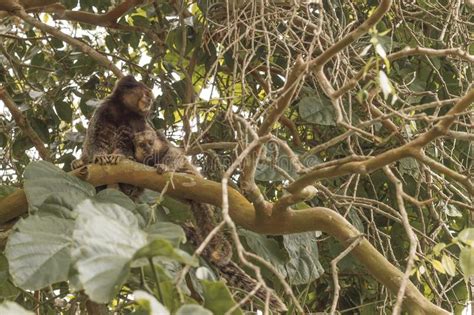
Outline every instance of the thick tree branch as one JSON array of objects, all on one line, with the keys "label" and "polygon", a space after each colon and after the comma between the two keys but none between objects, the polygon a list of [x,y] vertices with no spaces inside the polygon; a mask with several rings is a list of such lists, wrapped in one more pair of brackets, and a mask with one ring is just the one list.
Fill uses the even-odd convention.
[{"label": "thick tree branch", "polygon": [[[460,98],[453,108],[451,108],[445,116],[432,128],[415,139],[401,146],[385,152],[365,161],[352,161],[339,165],[313,170],[298,179],[288,187],[288,192],[295,193],[300,191],[305,187],[320,179],[336,177],[354,173],[361,174],[366,174],[403,158],[411,156],[416,158],[422,148],[435,139],[448,133],[449,127],[453,124],[457,117],[456,115],[466,110],[467,107],[474,102],[474,88],[471,88],[464,97]],[[469,193],[474,194],[473,184],[471,184],[465,188],[468,189]]]},{"label": "thick tree branch", "polygon": [[[300,56],[299,56],[289,73],[284,87],[282,89],[282,93],[278,99],[272,104],[267,115],[258,130],[256,136],[261,137],[269,135],[272,130],[275,123],[279,120],[290,103],[297,89],[299,80],[305,73],[307,65]],[[241,183],[247,197],[255,203],[259,212],[264,212],[269,207],[263,199],[262,195],[258,187],[255,183],[255,173],[258,161],[261,153],[262,147],[264,143],[262,142],[254,148],[251,154],[245,160],[242,173]]]},{"label": "thick tree branch", "polygon": [[[243,227],[258,233],[277,235],[319,230],[324,232],[336,238],[345,246],[349,246],[356,239],[361,237],[361,233],[343,217],[336,212],[329,209],[320,207],[294,211],[281,211],[265,217],[257,215],[254,206],[238,192],[232,188],[228,186],[229,212],[234,222]],[[168,181],[172,181],[174,185],[168,185],[166,193],[172,197],[193,200],[220,206],[222,202],[222,184],[185,174],[170,174],[158,175],[154,169],[137,163],[125,160],[114,166],[89,165],[87,181],[96,186],[121,182],[143,187],[157,191],[161,191],[166,186]],[[362,263],[373,276],[395,294],[397,293],[403,278],[403,273],[394,266],[380,253],[373,247],[367,239],[362,238],[359,245],[354,248],[351,254]],[[404,308],[414,314],[449,314],[425,298],[410,281],[408,281],[404,303]],[[27,211],[27,203],[23,189],[18,191],[0,200],[0,224]]]},{"label": "thick tree branch", "polygon": [[45,146],[43,142],[38,135],[30,125],[28,120],[18,108],[14,102],[8,94],[4,87],[0,87],[0,100],[2,100],[10,112],[17,125],[22,131],[30,140],[33,144],[37,150],[41,158],[47,161],[51,161],[52,154]]}]

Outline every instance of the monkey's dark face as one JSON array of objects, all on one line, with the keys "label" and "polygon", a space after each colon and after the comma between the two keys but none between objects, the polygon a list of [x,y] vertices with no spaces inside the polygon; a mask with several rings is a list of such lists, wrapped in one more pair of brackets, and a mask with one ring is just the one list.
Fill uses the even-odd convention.
[{"label": "monkey's dark face", "polygon": [[126,108],[141,115],[146,116],[149,112],[151,108],[154,98],[152,91],[146,86],[142,83],[135,80],[134,76],[125,76],[118,81],[114,90],[113,95],[117,95],[120,100]]},{"label": "monkey's dark face", "polygon": [[143,162],[146,158],[154,153],[155,142],[157,138],[155,131],[151,130],[147,130],[145,131],[136,133],[133,140],[135,149],[135,157],[138,161]]}]

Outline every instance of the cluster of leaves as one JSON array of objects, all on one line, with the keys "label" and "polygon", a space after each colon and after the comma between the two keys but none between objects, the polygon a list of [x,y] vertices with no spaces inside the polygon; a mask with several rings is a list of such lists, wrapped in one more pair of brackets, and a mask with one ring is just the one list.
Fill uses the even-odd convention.
[{"label": "cluster of leaves", "polygon": [[[187,144],[240,141],[244,147],[247,143],[247,134],[237,138],[242,129],[222,115],[222,111],[237,113],[259,122],[263,105],[266,109],[279,96],[278,91],[285,84],[284,78],[298,55],[314,58],[373,13],[379,1],[322,1],[322,7],[299,7],[284,1],[270,2],[262,9],[255,2],[237,2],[228,9],[223,1],[192,1],[178,10],[173,5],[176,1],[156,1],[132,10],[117,21],[124,29],[108,29],[60,20],[41,13],[40,18],[107,56],[126,71],[141,76],[148,85],[160,87],[152,118],[155,128],[166,128],[167,134],[175,143],[182,144],[184,126],[187,118],[193,123]],[[336,111],[310,72],[285,113],[296,133],[282,123],[271,133],[288,144],[307,167],[356,154],[367,158],[403,144],[379,120],[363,126],[361,124],[373,119],[366,103],[372,103],[395,123],[404,142],[412,139],[435,122],[425,117],[437,117],[446,114],[447,107],[402,111],[432,101],[459,97],[473,80],[472,64],[454,58],[415,55],[389,62],[387,56],[408,46],[443,48],[459,47],[474,55],[474,45],[470,44],[469,34],[472,34],[472,13],[462,4],[452,19],[451,1],[412,1],[405,6],[394,1],[393,9],[370,32],[327,63],[326,73],[334,86],[344,86],[356,71],[365,70],[357,86],[341,99],[345,117],[354,127],[363,128],[364,134],[336,126]],[[178,247],[184,236],[176,225],[172,235],[157,231],[172,226],[154,223],[158,230],[147,230],[150,218],[143,215],[145,208],[130,204],[121,194],[105,191],[96,195],[91,187],[75,180],[73,186],[63,184],[55,186],[66,195],[45,197],[47,185],[32,185],[32,181],[43,179],[24,170],[36,158],[32,144],[8,114],[0,115],[1,183],[18,186],[24,183],[32,209],[32,216],[19,222],[10,244],[32,237],[28,248],[40,244],[32,241],[49,239],[46,247],[54,251],[41,250],[43,258],[30,262],[26,266],[37,266],[38,273],[22,264],[21,247],[18,246],[17,260],[10,261],[11,277],[19,288],[31,290],[67,280],[74,290],[83,288],[88,295],[107,285],[102,301],[120,292],[121,302],[128,298],[122,293],[143,288],[136,271],[151,268],[144,263],[151,255],[163,283],[175,276],[154,254],[159,254],[177,263],[190,263]],[[98,67],[93,58],[62,42],[62,40],[12,19],[0,25],[0,80],[53,155],[53,162],[69,171],[69,162],[79,154],[87,123],[98,101],[110,93],[114,79],[110,71]],[[403,159],[393,165],[403,183],[405,193],[420,200],[431,200],[427,205],[405,204],[411,224],[420,239],[418,259],[412,277],[427,297],[438,299],[454,311],[470,297],[464,278],[473,273],[472,232],[460,232],[470,225],[471,210],[462,205],[470,197],[459,184],[411,158]],[[397,219],[396,193],[384,173],[380,170],[368,175],[322,179],[323,190],[312,200],[296,205],[303,210],[309,206],[327,206],[345,215],[398,268],[403,269],[409,245],[403,225]],[[330,269],[330,261],[343,250],[333,238],[317,242],[317,233],[300,236],[265,237],[248,231],[239,232],[247,249],[267,259],[285,276],[308,311],[328,309],[333,293],[332,278],[321,271]],[[385,305],[387,291],[363,271],[363,267],[350,255],[339,263],[341,294],[339,309],[359,307],[358,312],[374,312]],[[257,184],[268,200],[276,200],[283,195],[288,177],[298,178],[289,158],[282,150],[268,146],[264,160],[257,166]],[[472,143],[447,137],[427,147],[426,155],[463,174],[472,173]],[[218,149],[196,158],[209,178],[219,180],[226,165],[235,159],[233,152]],[[102,240],[116,261],[103,257],[98,260],[117,271],[106,283],[96,277],[87,282],[89,259],[103,249],[93,242],[92,237]],[[116,3],[110,0],[66,0],[61,2],[69,9],[103,13]],[[3,297],[18,297],[30,308],[34,308],[28,292],[20,292],[6,282]],[[88,219],[90,214],[101,218],[100,213],[111,213],[108,221],[114,234],[103,234],[103,226]],[[313,154],[309,150],[349,132],[353,135]],[[472,123],[466,116],[455,127],[458,132],[469,132]],[[169,253],[155,253],[154,236]],[[68,262],[51,268],[51,257]],[[176,217],[183,212],[179,205],[168,214]],[[52,287],[68,295],[69,289],[57,284]],[[170,310],[177,310],[177,305],[160,300]],[[16,259],[12,247],[7,250],[8,260]],[[211,89],[210,98],[201,94],[203,88]],[[2,275],[6,275],[6,259],[2,260]],[[54,268],[62,277],[50,279]],[[77,226],[77,221],[91,228],[81,230]],[[179,15],[189,8],[190,16]],[[58,180],[66,176],[55,171]],[[193,99],[187,95],[191,84]],[[181,301],[176,294],[171,300]],[[267,279],[274,279],[265,271]]]},{"label": "cluster of leaves", "polygon": [[[151,208],[144,204],[138,206],[126,196],[117,190],[105,189],[96,194],[94,187],[68,174],[47,162],[33,162],[25,169],[25,190],[30,208],[30,215],[17,223],[9,239],[2,262],[2,298],[15,298],[20,301],[29,297],[26,292],[51,287],[53,300],[64,298],[70,293],[83,291],[93,301],[106,304],[116,298],[118,293],[126,302],[132,295],[139,304],[141,299],[149,300],[149,305],[161,305],[152,295],[133,290],[148,289],[153,294],[160,291],[160,302],[178,314],[186,314],[190,310],[199,314],[211,314],[209,310],[205,311],[202,307],[185,303],[197,303],[187,296],[179,305],[178,292],[173,282],[182,265],[198,266],[198,261],[178,247],[186,240],[182,227],[169,222],[150,222]],[[222,283],[196,279],[202,289],[203,298],[207,300],[216,298],[216,285],[221,291],[226,288]],[[222,307],[230,308],[234,303],[228,292],[224,290],[227,304],[223,303]],[[44,314],[51,312],[53,305]],[[124,308],[139,309],[133,306]]]},{"label": "cluster of leaves", "polygon": [[[176,283],[183,265],[198,267],[199,261],[179,247],[187,240],[181,226],[165,221],[166,216],[146,203],[135,203],[118,190],[106,189],[97,193],[94,187],[66,173],[49,162],[31,162],[25,171],[24,187],[29,206],[30,215],[16,223],[0,262],[0,273],[2,281],[0,288],[0,299],[13,299],[27,306],[36,306],[29,292],[49,287],[45,301],[65,300],[69,303],[45,303],[45,313],[66,310],[84,293],[94,302],[116,305],[117,310],[141,314],[140,305],[148,305],[150,314],[166,314],[162,311],[154,312],[153,307],[160,307],[176,314],[221,314],[234,306],[235,302],[224,282],[212,280],[217,276],[207,267],[200,267],[189,274],[193,286]],[[314,233],[308,233],[286,236],[282,239],[283,249],[276,240],[241,229],[240,234],[250,250],[270,261],[282,274],[287,276],[297,285],[307,284],[318,278],[323,271],[317,260],[318,254],[317,247],[313,241]],[[4,304],[5,314],[15,314],[15,306]],[[191,290],[199,292],[202,307],[190,295]],[[184,207],[182,203],[169,200],[165,203],[170,207]],[[156,193],[148,192],[142,199],[157,199]],[[168,212],[178,213],[187,210],[170,208]],[[138,305],[127,303],[131,300],[137,301]],[[267,272],[267,278],[272,280],[272,275]],[[192,248],[184,246],[186,250],[192,252]],[[234,314],[242,314],[238,309]],[[140,303],[141,298],[148,302]]]}]

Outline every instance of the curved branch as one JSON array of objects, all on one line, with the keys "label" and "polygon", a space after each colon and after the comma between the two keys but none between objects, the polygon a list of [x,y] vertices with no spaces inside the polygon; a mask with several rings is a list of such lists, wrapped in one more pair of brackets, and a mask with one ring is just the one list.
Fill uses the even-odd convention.
[{"label": "curved branch", "polygon": [[[456,119],[458,114],[466,110],[467,107],[474,102],[474,88],[471,88],[448,112],[435,126],[415,139],[399,147],[387,151],[374,157],[364,161],[350,161],[341,165],[331,166],[320,169],[316,169],[311,171],[307,174],[299,178],[289,186],[287,190],[292,193],[296,193],[300,191],[305,187],[320,179],[336,177],[354,173],[361,174],[366,174],[394,162],[406,157],[410,157],[419,158],[420,150],[429,143],[435,139],[448,133],[450,127]],[[464,180],[461,183],[465,185],[470,194],[474,194],[474,185]]]},{"label": "curved branch", "polygon": [[[349,246],[356,239],[361,237],[361,233],[339,214],[331,209],[320,207],[294,211],[279,211],[264,217],[257,214],[252,204],[233,188],[228,186],[229,212],[233,220],[242,227],[258,233],[277,235],[319,230],[324,232],[338,239],[345,247]],[[143,187],[157,191],[161,191],[166,186],[168,181],[172,181],[174,185],[168,185],[166,193],[172,197],[183,199],[188,199],[220,206],[222,202],[222,184],[190,175],[177,173],[160,175],[153,168],[130,161],[125,160],[114,166],[108,166],[88,165],[87,181],[96,186],[121,182]],[[380,253],[374,248],[366,238],[362,238],[359,245],[355,247],[351,253],[366,267],[368,272],[395,294],[398,290],[402,281],[403,273],[394,266]],[[404,307],[414,314],[449,314],[430,302],[419,292],[413,283],[407,282]],[[0,201],[0,223],[26,212],[27,206],[26,198],[23,190],[19,190]],[[78,175],[77,171],[71,173]]]}]

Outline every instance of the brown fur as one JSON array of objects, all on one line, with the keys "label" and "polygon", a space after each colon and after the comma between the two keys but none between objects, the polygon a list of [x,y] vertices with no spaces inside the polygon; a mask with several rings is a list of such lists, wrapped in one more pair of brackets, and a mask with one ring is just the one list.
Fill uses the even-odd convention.
[{"label": "brown fur", "polygon": [[[140,82],[136,81],[133,76],[126,76],[118,80],[111,95],[106,98],[95,111],[90,121],[83,146],[81,159],[73,161],[72,168],[75,169],[89,163],[104,164],[115,164],[122,158],[134,158],[134,152],[133,137],[135,133],[143,131],[148,127],[147,119],[153,100],[153,95],[150,89]],[[133,190],[130,185],[120,184],[122,190],[128,195],[133,197]]]},{"label": "brown fur", "polygon": [[[201,176],[200,172],[194,167],[180,150],[172,145],[161,132],[158,132],[148,127],[145,131],[135,134],[134,140],[135,150],[135,159],[140,162],[150,166],[155,166],[160,173],[167,172],[179,172],[188,173],[197,176]],[[213,229],[216,225],[215,219],[217,215],[213,206],[191,201],[190,204],[199,234],[203,238],[207,236]],[[232,254],[232,250],[231,245],[223,233],[218,233],[209,244],[209,249],[205,251],[205,256],[216,264],[226,264],[230,261]]]}]

